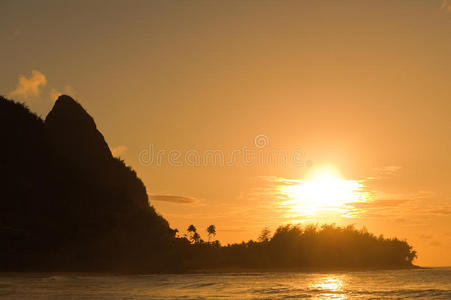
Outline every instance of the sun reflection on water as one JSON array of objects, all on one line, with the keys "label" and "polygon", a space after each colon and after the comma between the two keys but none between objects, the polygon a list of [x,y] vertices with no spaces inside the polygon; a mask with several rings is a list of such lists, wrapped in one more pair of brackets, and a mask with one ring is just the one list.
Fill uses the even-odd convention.
[{"label": "sun reflection on water", "polygon": [[344,293],[344,283],[343,279],[337,276],[331,276],[327,275],[329,276],[324,276],[320,278],[314,282],[310,285],[310,289],[318,292],[317,299],[348,299]]}]

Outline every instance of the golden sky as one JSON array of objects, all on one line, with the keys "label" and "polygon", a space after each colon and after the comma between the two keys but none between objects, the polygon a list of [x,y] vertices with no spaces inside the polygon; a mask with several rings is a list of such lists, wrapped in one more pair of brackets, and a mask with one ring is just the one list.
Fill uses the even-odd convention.
[{"label": "golden sky", "polygon": [[[216,224],[218,239],[224,243],[256,238],[261,229],[291,222],[353,224],[367,227],[370,232],[407,239],[419,253],[418,265],[451,265],[451,118],[451,1],[431,0],[344,0],[264,1],[253,1],[45,1],[4,1],[0,3],[1,67],[0,94],[28,103],[33,111],[45,117],[57,95],[65,92],[79,100],[93,117],[113,151],[136,170],[151,194],[151,202],[173,227],[183,231],[193,222],[206,239],[206,226]],[[274,156],[289,156],[285,163],[269,158]],[[149,159],[152,151],[161,158]],[[315,177],[314,173],[322,168],[326,170]],[[223,154],[224,163],[218,161]]]}]

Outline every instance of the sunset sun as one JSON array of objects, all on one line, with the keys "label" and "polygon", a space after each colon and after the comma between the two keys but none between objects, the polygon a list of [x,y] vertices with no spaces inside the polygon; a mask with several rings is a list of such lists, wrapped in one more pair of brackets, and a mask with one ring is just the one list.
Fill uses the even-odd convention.
[{"label": "sunset sun", "polygon": [[312,169],[307,175],[305,180],[301,180],[297,183],[292,185],[284,186],[281,192],[289,199],[282,204],[290,207],[292,211],[300,213],[307,216],[318,214],[321,212],[334,212],[342,215],[346,215],[352,212],[353,208],[348,204],[358,202],[366,202],[369,198],[368,194],[364,191],[364,185],[360,182],[356,180],[350,180],[344,179],[340,173],[335,167],[328,165],[324,165]]}]

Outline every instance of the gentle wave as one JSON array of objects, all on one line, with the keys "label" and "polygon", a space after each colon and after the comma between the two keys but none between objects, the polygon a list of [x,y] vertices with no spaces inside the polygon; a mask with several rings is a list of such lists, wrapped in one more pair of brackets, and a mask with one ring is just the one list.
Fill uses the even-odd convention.
[{"label": "gentle wave", "polygon": [[306,273],[287,272],[283,273],[234,273],[212,274],[184,274],[174,275],[170,274],[152,275],[120,276],[53,274],[0,274],[0,296],[4,299],[90,299],[252,299],[279,299],[302,298],[325,299],[409,299],[413,298],[442,299],[451,299],[451,269],[445,268],[432,269],[376,271],[362,272]]}]

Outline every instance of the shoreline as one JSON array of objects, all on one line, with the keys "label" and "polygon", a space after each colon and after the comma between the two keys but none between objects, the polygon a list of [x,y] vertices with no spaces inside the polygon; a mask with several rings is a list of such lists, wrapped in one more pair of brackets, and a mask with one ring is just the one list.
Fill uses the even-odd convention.
[{"label": "shoreline", "polygon": [[232,267],[203,269],[191,269],[178,272],[120,272],[108,271],[104,272],[76,271],[0,271],[0,277],[6,276],[19,277],[24,274],[35,276],[40,276],[45,275],[50,277],[62,275],[71,276],[122,276],[145,275],[185,275],[218,274],[237,274],[260,273],[333,273],[356,272],[390,271],[403,270],[431,269],[436,268],[450,268],[448,267],[425,267],[413,265],[414,266],[394,267],[374,267],[370,268],[356,267],[329,268],[325,267],[321,268],[316,267],[272,268],[248,268]]},{"label": "shoreline", "polygon": [[250,268],[230,267],[222,268],[200,269],[191,269],[183,274],[202,274],[225,273],[323,273],[346,272],[362,272],[398,270],[417,269],[431,269],[428,267],[423,267],[414,265],[412,266],[388,267],[337,267],[333,268],[325,267],[306,267],[266,268]]}]

